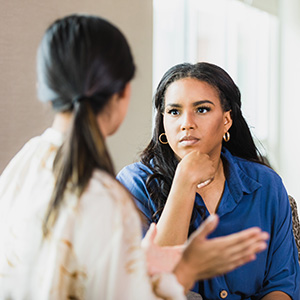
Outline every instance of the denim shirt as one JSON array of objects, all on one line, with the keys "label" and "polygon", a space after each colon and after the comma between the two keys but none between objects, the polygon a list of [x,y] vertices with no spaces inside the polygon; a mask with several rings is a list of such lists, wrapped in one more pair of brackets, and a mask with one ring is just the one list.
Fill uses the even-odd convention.
[{"label": "denim shirt", "polygon": [[[267,294],[273,291],[283,291],[295,300],[300,300],[300,274],[297,250],[292,229],[292,215],[287,193],[280,177],[271,169],[266,166],[233,156],[225,147],[221,153],[226,169],[226,178],[224,190],[217,212],[220,222],[216,230],[211,234],[210,238],[222,236],[237,232],[250,227],[257,226],[270,234],[267,249],[261,253],[257,254],[257,259],[222,276],[199,282],[194,286],[193,290],[201,294],[204,299],[228,299],[232,300],[245,299],[260,299]],[[127,188],[134,198],[138,207],[146,217],[149,226],[153,221],[151,217],[156,208],[146,188],[147,173],[152,173],[146,166],[139,162],[124,167],[116,178]],[[190,226],[190,233],[200,226],[203,221],[209,214],[204,202],[200,195],[196,193],[192,222]]]}]

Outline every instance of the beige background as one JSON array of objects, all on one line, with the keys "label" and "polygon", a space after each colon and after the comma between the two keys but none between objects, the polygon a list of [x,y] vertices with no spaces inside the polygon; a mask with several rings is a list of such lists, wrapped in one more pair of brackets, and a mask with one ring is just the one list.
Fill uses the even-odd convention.
[{"label": "beige background", "polygon": [[74,13],[81,13],[96,14],[108,19],[118,26],[128,39],[134,54],[137,70],[136,76],[133,82],[132,99],[127,117],[119,132],[113,137],[109,138],[108,142],[117,170],[126,164],[131,163],[137,156],[137,152],[141,150],[150,137],[151,131],[152,43],[152,0],[146,0],[50,0],[9,0],[0,0],[1,7],[0,16],[0,129],[0,174],[9,161],[29,138],[42,133],[44,129],[51,125],[52,117],[51,108],[41,103],[37,100],[35,85],[36,79],[35,67],[36,49],[45,30],[52,21],[67,14]]}]

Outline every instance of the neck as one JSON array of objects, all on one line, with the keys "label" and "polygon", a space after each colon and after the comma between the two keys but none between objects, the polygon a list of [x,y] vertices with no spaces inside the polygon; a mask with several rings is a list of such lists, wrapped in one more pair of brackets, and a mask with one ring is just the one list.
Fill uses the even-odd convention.
[{"label": "neck", "polygon": [[69,112],[66,112],[62,113],[60,112],[55,114],[54,120],[52,124],[52,128],[62,133],[66,133],[68,130],[70,126],[73,114]]},{"label": "neck", "polygon": [[207,208],[210,213],[214,213],[216,212],[223,194],[225,182],[225,177],[223,163],[221,158],[220,157],[217,163],[217,167],[214,179],[210,184],[204,187],[197,190],[197,191],[201,196]]}]

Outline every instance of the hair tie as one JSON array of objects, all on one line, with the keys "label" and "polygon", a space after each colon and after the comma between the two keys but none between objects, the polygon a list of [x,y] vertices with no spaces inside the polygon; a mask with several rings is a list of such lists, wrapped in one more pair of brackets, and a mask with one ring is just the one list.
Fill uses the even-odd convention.
[{"label": "hair tie", "polygon": [[78,103],[80,103],[85,99],[88,97],[80,95],[79,96],[75,96],[72,101],[73,106],[74,105]]}]

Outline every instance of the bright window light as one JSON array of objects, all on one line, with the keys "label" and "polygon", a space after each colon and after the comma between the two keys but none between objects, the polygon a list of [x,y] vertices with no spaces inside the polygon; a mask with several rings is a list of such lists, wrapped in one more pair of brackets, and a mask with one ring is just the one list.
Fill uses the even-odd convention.
[{"label": "bright window light", "polygon": [[276,148],[277,121],[278,93],[278,20],[277,16],[256,8],[237,0],[154,0],[153,83],[154,90],[165,71],[175,64],[183,62],[190,62],[205,61],[217,64],[223,68],[229,73],[241,90],[242,98],[242,109],[245,117],[254,135],[261,143],[257,144],[263,154],[268,156],[269,160],[276,166],[276,154],[271,151]]}]

